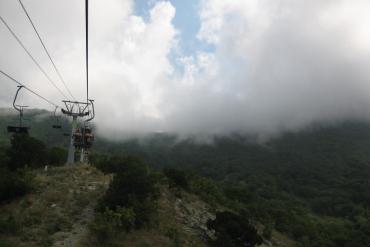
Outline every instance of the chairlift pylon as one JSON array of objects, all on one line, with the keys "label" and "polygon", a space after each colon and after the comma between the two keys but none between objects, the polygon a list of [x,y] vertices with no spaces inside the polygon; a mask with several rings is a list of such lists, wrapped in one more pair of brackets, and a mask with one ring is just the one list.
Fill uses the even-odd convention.
[{"label": "chairlift pylon", "polygon": [[84,123],[83,127],[76,128],[76,129],[73,135],[73,143],[76,149],[81,150],[85,150],[85,151],[91,147],[93,143],[94,139],[94,135],[93,135],[91,127],[88,126],[88,122],[89,122],[95,118],[94,101],[94,100],[89,99],[90,102],[89,107],[90,105],[92,110],[87,112],[91,113],[91,117],[84,121]]},{"label": "chairlift pylon", "polygon": [[28,107],[29,106],[17,105],[16,102],[18,95],[19,91],[25,86],[18,86],[13,102],[13,108],[19,112],[19,125],[17,126],[7,126],[7,130],[9,133],[24,134],[28,134],[29,127],[26,127],[22,126],[23,114],[24,108]]}]

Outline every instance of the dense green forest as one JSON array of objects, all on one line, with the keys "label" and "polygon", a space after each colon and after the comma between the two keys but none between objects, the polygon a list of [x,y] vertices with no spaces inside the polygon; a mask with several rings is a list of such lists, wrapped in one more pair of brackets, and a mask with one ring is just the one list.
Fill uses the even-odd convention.
[{"label": "dense green forest", "polygon": [[[156,170],[164,170],[167,177],[173,179],[173,184],[192,191],[212,203],[222,205],[253,221],[262,223],[265,227],[264,235],[267,239],[272,230],[276,230],[298,241],[301,246],[334,247],[341,246],[352,247],[370,245],[370,123],[353,121],[332,125],[316,125],[298,132],[284,133],[263,143],[257,143],[252,138],[237,134],[226,137],[215,137],[211,143],[204,143],[190,139],[178,139],[173,135],[157,134],[141,139],[133,139],[122,142],[112,142],[98,137],[90,162],[99,166],[114,167],[116,163],[112,156],[125,157],[131,155],[139,157]],[[46,128],[52,122],[52,118],[45,117],[32,125],[33,134],[45,142],[51,142],[56,145],[63,146],[63,137],[60,132],[49,137],[53,130]],[[0,122],[4,128],[6,121],[1,117]],[[2,135],[2,143],[7,143],[6,136]]]},{"label": "dense green forest", "polygon": [[[50,146],[67,147],[69,141],[69,137],[64,135],[70,135],[70,127],[66,118],[60,117],[54,117],[54,113],[44,110],[30,109],[32,110],[25,111],[23,121],[23,126],[29,127],[30,134],[43,142],[45,145]],[[11,135],[7,131],[7,126],[18,126],[19,122],[18,114],[14,109],[0,108],[0,146],[7,146],[11,143],[9,142]],[[60,129],[53,129],[51,125],[59,124],[63,127]]]},{"label": "dense green forest", "polygon": [[[370,246],[370,240],[370,124],[360,122],[347,122],[338,125],[330,126],[317,126],[295,133],[286,133],[263,144],[258,144],[245,137],[238,135],[215,138],[213,144],[204,144],[191,140],[179,140],[170,136],[154,136],[144,140],[133,140],[118,144],[99,143],[101,149],[113,153],[121,151],[140,156],[157,168],[169,167],[183,170],[190,174],[198,173],[212,180],[206,184],[204,190],[208,190],[208,198],[213,192],[215,200],[243,213],[267,226],[282,232],[297,240],[304,246]],[[216,190],[209,184],[215,181]]]}]

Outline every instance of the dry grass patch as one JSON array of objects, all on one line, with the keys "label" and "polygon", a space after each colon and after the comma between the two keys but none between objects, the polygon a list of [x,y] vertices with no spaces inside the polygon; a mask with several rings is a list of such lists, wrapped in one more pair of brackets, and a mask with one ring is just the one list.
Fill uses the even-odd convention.
[{"label": "dry grass patch", "polygon": [[81,165],[72,167],[58,167],[49,169],[47,172],[40,170],[36,173],[35,182],[35,191],[24,197],[5,205],[2,205],[0,209],[0,221],[8,225],[12,225],[14,229],[8,232],[4,231],[0,234],[0,247],[2,241],[11,246],[21,246],[34,247],[51,246],[60,236],[60,232],[68,232],[72,230],[74,224],[78,221],[86,207],[95,204],[97,200],[104,192],[108,183],[108,178],[94,168],[87,165]]}]

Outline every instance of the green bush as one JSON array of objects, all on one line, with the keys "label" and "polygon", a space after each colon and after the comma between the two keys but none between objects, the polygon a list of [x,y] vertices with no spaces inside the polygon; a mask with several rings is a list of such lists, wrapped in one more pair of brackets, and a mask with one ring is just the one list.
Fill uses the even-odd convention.
[{"label": "green bush", "polygon": [[0,240],[0,247],[17,247],[18,245],[12,241],[8,240]]},{"label": "green bush", "polygon": [[115,211],[119,210],[121,208],[130,208],[134,211],[135,217],[134,226],[138,228],[150,221],[150,215],[154,212],[156,205],[156,200],[159,195],[159,191],[157,187],[157,182],[155,174],[153,174],[147,166],[139,162],[137,163],[132,162],[128,163],[123,162],[119,168],[119,170],[115,175],[106,193],[101,200],[98,206],[98,211],[103,212],[107,209]]},{"label": "green bush", "polygon": [[135,220],[135,211],[131,208],[117,207],[116,210],[111,210],[108,208],[105,209],[104,212],[98,213],[93,222],[88,226],[92,234],[96,239],[101,244],[105,243],[114,237],[118,233],[123,229],[128,231],[134,226]]},{"label": "green bush", "polygon": [[0,234],[16,234],[19,232],[20,226],[19,221],[18,223],[13,215],[10,215],[4,218],[0,218]]},{"label": "green bush", "polygon": [[25,194],[29,192],[31,190],[32,186],[32,176],[28,173],[25,171],[11,172],[6,169],[2,168],[0,168],[0,203],[4,201],[12,199]]},{"label": "green bush", "polygon": [[200,196],[201,198],[209,203],[222,202],[224,202],[225,198],[222,192],[216,182],[212,179],[199,176],[192,176],[190,180],[190,188],[192,192]]},{"label": "green bush", "polygon": [[171,168],[167,168],[163,170],[164,173],[167,177],[169,181],[169,187],[172,188],[176,187],[181,188],[185,190],[187,190],[189,189],[189,185],[186,173],[183,171]]},{"label": "green bush", "polygon": [[115,174],[126,171],[128,166],[129,167],[138,165],[140,166],[144,166],[146,165],[144,161],[140,158],[135,156],[119,157],[118,156],[110,157],[103,155],[98,155],[94,154],[91,160],[95,167],[96,167],[104,173],[107,174],[115,173]]},{"label": "green bush", "polygon": [[54,166],[61,165],[65,163],[67,155],[67,150],[57,147],[53,147],[47,150],[47,163]]},{"label": "green bush", "polygon": [[11,146],[8,148],[6,153],[9,158],[8,169],[12,171],[26,167],[26,166],[35,168],[43,166],[46,161],[46,148],[44,143],[34,138],[24,134],[16,134],[11,137]]},{"label": "green bush", "polygon": [[166,236],[172,240],[174,244],[175,247],[177,247],[182,246],[181,241],[182,243],[179,232],[176,228],[168,227],[170,228],[167,228],[165,232],[165,236]]},{"label": "green bush", "polygon": [[207,226],[210,230],[214,230],[216,238],[212,243],[213,246],[222,247],[232,247],[249,246],[251,247],[262,244],[263,240],[259,235],[255,227],[249,223],[248,219],[244,218],[239,215],[229,212],[218,212],[215,219],[207,221]]}]

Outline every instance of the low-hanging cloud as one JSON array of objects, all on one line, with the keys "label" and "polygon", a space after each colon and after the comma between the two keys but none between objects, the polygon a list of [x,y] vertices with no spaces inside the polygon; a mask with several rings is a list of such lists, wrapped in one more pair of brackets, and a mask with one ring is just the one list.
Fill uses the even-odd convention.
[{"label": "low-hanging cloud", "polygon": [[[180,51],[181,30],[175,28],[172,21],[177,11],[171,3],[166,1],[156,1],[145,18],[135,15],[133,10],[135,1],[110,0],[106,1],[91,1],[91,95],[96,101],[96,124],[100,134],[117,138],[145,134],[159,131],[177,133],[184,135],[215,134],[226,134],[234,132],[254,133],[264,135],[275,134],[283,130],[295,130],[316,122],[332,122],[355,118],[368,118],[370,111],[370,75],[368,71],[370,64],[370,16],[370,2],[363,0],[356,1],[344,0],[291,1],[287,0],[202,0],[199,5],[200,29],[196,38],[214,48],[209,51],[199,50],[190,55],[183,55]],[[68,77],[73,93],[83,98],[84,87],[83,60],[83,27],[75,24],[83,21],[83,5],[78,1],[51,1],[55,8],[63,9],[67,2],[72,5],[70,18],[60,31],[53,28],[59,21],[54,21],[54,26],[45,24],[50,17],[39,12],[42,0],[32,1],[23,0],[38,19],[54,52],[55,59]],[[39,88],[46,81],[33,69],[18,71],[15,66],[2,56],[0,64],[19,74],[22,79],[28,79],[35,88]],[[5,31],[1,29],[0,37],[13,48],[2,51],[10,58],[16,49],[9,38],[5,38]],[[28,24],[10,17],[24,34]],[[50,88],[45,88],[41,92],[56,99]],[[31,39],[32,32],[25,36],[36,47],[36,41]],[[61,20],[66,17],[55,12],[55,20]],[[23,68],[34,68],[27,62],[21,62]],[[0,93],[1,102],[7,102],[5,93]],[[43,58],[43,64],[47,65],[47,59]]]}]

